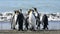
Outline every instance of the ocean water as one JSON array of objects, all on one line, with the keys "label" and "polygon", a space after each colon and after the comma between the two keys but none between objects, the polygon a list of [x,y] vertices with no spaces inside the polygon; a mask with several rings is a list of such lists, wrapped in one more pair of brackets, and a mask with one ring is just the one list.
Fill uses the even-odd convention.
[{"label": "ocean water", "polygon": [[6,12],[11,11],[15,11],[13,10],[22,8],[23,12],[24,12],[28,9],[34,7],[36,7],[37,8],[39,12],[52,13],[56,12],[60,12],[60,0],[0,0],[0,12],[4,12],[8,11]]},{"label": "ocean water", "polygon": [[[60,28],[60,22],[58,21],[49,21],[48,25],[49,24],[48,26],[49,30],[59,30]],[[11,22],[0,22],[0,30],[11,30]]]}]

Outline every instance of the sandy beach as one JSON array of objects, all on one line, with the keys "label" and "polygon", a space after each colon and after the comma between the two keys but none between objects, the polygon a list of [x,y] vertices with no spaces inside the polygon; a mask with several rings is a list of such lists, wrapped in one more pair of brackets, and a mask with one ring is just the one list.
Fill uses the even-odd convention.
[{"label": "sandy beach", "polygon": [[0,30],[0,34],[60,34],[60,30],[46,30],[42,31],[44,30],[38,31],[22,31],[10,30],[2,30],[1,32]]}]

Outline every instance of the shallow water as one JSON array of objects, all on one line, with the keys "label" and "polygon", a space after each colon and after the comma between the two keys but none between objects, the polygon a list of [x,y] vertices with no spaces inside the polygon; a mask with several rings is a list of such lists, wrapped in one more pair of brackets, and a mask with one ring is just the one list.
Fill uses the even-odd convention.
[{"label": "shallow water", "polygon": [[0,30],[7,30],[11,29],[11,23],[9,22],[0,22]]},{"label": "shallow water", "polygon": [[[60,22],[58,21],[49,21],[49,23],[48,27],[50,31],[51,29],[54,30],[59,30],[60,28]],[[0,22],[0,30],[11,30],[11,22]]]},{"label": "shallow water", "polygon": [[48,28],[51,29],[55,29],[59,30],[60,28],[60,22],[58,21],[52,21],[50,22],[49,23]]}]

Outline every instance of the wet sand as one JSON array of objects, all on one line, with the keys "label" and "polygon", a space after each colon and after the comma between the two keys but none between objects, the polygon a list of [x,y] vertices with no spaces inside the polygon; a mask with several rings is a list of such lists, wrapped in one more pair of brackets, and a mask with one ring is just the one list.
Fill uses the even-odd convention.
[{"label": "wet sand", "polygon": [[47,30],[35,31],[22,31],[10,30],[0,30],[0,34],[60,34],[60,30]]}]

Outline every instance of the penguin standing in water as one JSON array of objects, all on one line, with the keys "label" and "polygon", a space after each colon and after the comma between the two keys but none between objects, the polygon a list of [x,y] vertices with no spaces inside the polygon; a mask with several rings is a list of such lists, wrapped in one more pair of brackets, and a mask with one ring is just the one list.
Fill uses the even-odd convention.
[{"label": "penguin standing in water", "polygon": [[43,29],[45,29],[43,30],[48,29],[48,18],[46,14],[44,14],[42,19],[43,25]]},{"label": "penguin standing in water", "polygon": [[19,13],[17,17],[16,24],[17,22],[19,26],[18,27],[18,31],[22,30],[23,32],[23,22],[24,18],[23,14],[18,11],[18,13]]},{"label": "penguin standing in water", "polygon": [[14,15],[12,19],[11,27],[13,30],[17,29],[15,28],[17,23],[16,22],[18,13],[16,12],[19,10],[15,10],[14,13]]},{"label": "penguin standing in water", "polygon": [[28,18],[29,20],[28,14],[26,14],[25,21],[25,26],[28,31],[28,24],[29,26]]},{"label": "penguin standing in water", "polygon": [[29,17],[28,22],[29,20],[29,28],[32,30],[36,30],[36,20],[33,14],[33,11],[35,10],[30,9],[28,13]]},{"label": "penguin standing in water", "polygon": [[40,29],[40,23],[41,25],[40,19],[40,15],[37,10],[37,8],[33,8],[34,10],[34,14],[36,21],[37,29]]}]

